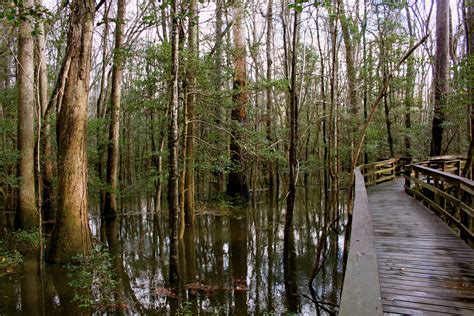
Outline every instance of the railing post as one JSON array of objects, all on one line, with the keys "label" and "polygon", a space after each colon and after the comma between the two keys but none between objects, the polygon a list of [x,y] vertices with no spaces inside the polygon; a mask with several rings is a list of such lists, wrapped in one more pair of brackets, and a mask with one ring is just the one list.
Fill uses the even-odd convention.
[{"label": "railing post", "polygon": [[[418,198],[420,191],[420,187],[417,181],[415,181],[414,189],[415,193],[415,198],[419,199]],[[415,167],[414,172],[414,179],[418,179],[419,181],[419,173],[417,169]]]},{"label": "railing post", "polygon": [[405,166],[404,172],[405,180],[405,192],[410,195],[412,195],[411,190],[411,176],[412,168],[408,166]]},{"label": "railing post", "polygon": [[[471,216],[459,206],[459,220],[461,224],[465,227],[471,232],[473,232],[474,228],[473,220]],[[463,194],[462,188],[458,187],[458,199],[465,204],[470,207],[473,208],[474,205],[472,197],[470,194]],[[472,242],[473,242],[468,234],[468,233],[463,230],[460,230],[460,237],[464,240],[472,247]]]}]

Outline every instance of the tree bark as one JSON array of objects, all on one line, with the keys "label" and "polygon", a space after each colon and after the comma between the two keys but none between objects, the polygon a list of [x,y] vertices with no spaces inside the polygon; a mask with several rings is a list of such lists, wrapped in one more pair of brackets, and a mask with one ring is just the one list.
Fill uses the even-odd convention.
[{"label": "tree bark", "polygon": [[[415,64],[414,57],[410,56],[407,60],[406,80],[405,95],[405,117],[404,121],[405,133],[405,157],[412,157],[411,150],[411,111],[414,106],[414,99],[415,75]],[[410,47],[415,44],[413,31],[410,12],[410,8],[406,6],[407,21],[409,34],[410,37],[409,44]]]},{"label": "tree bark", "polygon": [[[266,137],[270,146],[273,141],[272,130],[273,108],[273,93],[272,89],[273,59],[273,0],[269,0],[268,3],[266,21],[267,30],[266,35],[266,51],[267,67],[266,72],[267,79],[266,98]],[[266,167],[268,174],[268,183],[270,194],[273,194],[274,184],[274,169],[272,159],[269,159],[266,163]]]},{"label": "tree bark", "polygon": [[[53,153],[51,141],[50,122],[50,111],[47,110],[49,100],[48,87],[48,72],[46,64],[45,47],[45,33],[44,24],[41,19],[37,24],[38,33],[35,38],[36,53],[37,57],[36,64],[37,64],[38,80],[39,100],[41,111],[41,121],[40,146],[41,172],[40,174],[41,180],[38,194],[41,194],[41,209],[44,221],[52,220],[54,216],[53,168]],[[42,7],[41,0],[35,0],[35,7]]]},{"label": "tree bark", "polygon": [[449,0],[437,0],[436,27],[436,50],[435,57],[434,80],[434,108],[432,126],[432,136],[430,154],[432,156],[437,156],[441,155],[441,151],[443,138],[443,126],[445,119],[444,111],[447,103],[448,83],[449,55],[449,30],[448,26],[449,16]]},{"label": "tree bark", "polygon": [[230,154],[232,165],[232,169],[229,174],[227,193],[231,198],[244,201],[249,200],[249,192],[246,177],[244,152],[241,144],[242,138],[239,129],[246,123],[247,117],[247,108],[248,98],[246,90],[246,60],[245,37],[245,31],[243,22],[244,14],[244,0],[239,0],[235,2],[234,13],[233,35],[234,39],[234,67],[233,90],[233,100],[234,106],[231,112],[231,120],[237,125],[232,128],[232,135],[230,145]]},{"label": "tree bark", "polygon": [[95,14],[95,3],[90,0],[83,1],[73,0],[70,5],[71,15],[69,25],[67,45],[63,66],[69,62],[64,84],[64,92],[58,110],[57,132],[58,142],[58,199],[56,223],[53,230],[47,258],[48,262],[62,263],[71,261],[76,254],[88,255],[92,248],[92,243],[88,221],[87,180],[87,118],[89,83],[91,64],[91,56],[94,14]]},{"label": "tree bark", "polygon": [[341,27],[345,49],[345,57],[347,73],[347,81],[349,108],[352,117],[349,122],[350,130],[351,161],[353,159],[354,145],[355,140],[354,140],[359,124],[358,118],[359,110],[359,105],[357,93],[355,86],[357,79],[357,74],[354,62],[354,51],[351,33],[349,27],[348,18],[345,12],[344,4],[342,0],[338,0],[339,11],[339,19],[341,23]]},{"label": "tree bark", "polygon": [[469,115],[468,124],[469,128],[468,131],[470,139],[470,144],[468,152],[466,164],[461,175],[467,177],[473,178],[473,166],[474,144],[474,0],[463,0],[464,18],[464,22],[466,37],[467,68],[466,70],[467,78],[468,111],[468,117]]},{"label": "tree bark", "polygon": [[[109,24],[109,11],[110,5],[105,6],[103,18],[104,22],[102,38],[102,65],[100,81],[100,88],[96,106],[96,117],[99,121],[105,119],[107,105],[106,101],[108,95],[110,75],[110,69],[108,74],[106,70],[107,66],[108,46]],[[104,182],[106,181],[104,174],[104,155],[106,140],[101,124],[97,126],[96,133],[96,138],[97,156],[96,168],[99,179]],[[102,213],[105,208],[105,191],[100,188],[99,195],[99,206]]]},{"label": "tree bark", "polygon": [[[223,24],[223,18],[225,7],[224,0],[216,0],[216,13],[215,34],[216,38],[215,45],[215,79],[214,83],[217,95],[220,97],[222,92],[223,84],[223,45],[224,41]],[[225,186],[225,173],[221,170],[213,173],[217,181],[216,190],[219,194],[225,192],[226,187]],[[217,105],[215,109],[217,117],[213,122],[218,125],[223,116],[223,109]]]},{"label": "tree bark", "polygon": [[186,225],[190,225],[194,224],[194,155],[195,119],[196,93],[196,64],[198,60],[196,45],[197,45],[197,21],[195,20],[197,11],[197,4],[196,0],[190,0],[189,6],[188,47],[189,58],[188,62],[186,84],[187,90],[186,94],[187,112],[187,117],[184,119],[187,121],[186,148],[185,185],[185,198],[184,205],[185,221]]},{"label": "tree bark", "polygon": [[288,256],[290,249],[287,249],[287,238],[289,238],[290,230],[292,223],[295,204],[297,175],[298,171],[297,151],[298,137],[298,102],[296,88],[296,73],[298,26],[298,13],[295,9],[294,17],[292,43],[291,66],[291,73],[289,90],[290,94],[290,115],[289,120],[290,126],[289,146],[288,153],[289,175],[289,184],[286,205],[285,228],[285,259]]},{"label": "tree bark", "polygon": [[107,164],[107,173],[106,180],[109,187],[105,195],[104,215],[113,217],[117,215],[117,204],[116,200],[117,182],[117,175],[119,164],[119,147],[120,125],[121,92],[123,67],[124,61],[124,53],[123,49],[125,20],[125,13],[126,5],[125,0],[117,0],[117,11],[115,37],[114,59],[112,73],[112,90],[110,116],[111,116],[109,132],[109,142]]},{"label": "tree bark", "polygon": [[329,189],[328,164],[328,154],[329,154],[328,150],[327,127],[327,96],[325,86],[325,80],[326,82],[325,73],[325,68],[322,49],[321,44],[319,24],[316,21],[316,30],[318,50],[319,54],[320,68],[320,83],[321,81],[320,91],[322,103],[322,130],[323,152],[323,166],[324,190],[326,193]]},{"label": "tree bark", "polygon": [[170,238],[170,261],[169,282],[174,287],[179,279],[178,268],[178,227],[180,208],[179,210],[178,159],[178,119],[179,97],[178,92],[179,60],[179,24],[178,0],[172,0],[172,61],[171,76],[172,78],[170,87],[171,89],[171,94],[169,109],[170,117],[169,121],[168,146],[169,153],[168,164],[168,199]]},{"label": "tree bark", "polygon": [[19,33],[18,62],[17,68],[18,84],[18,122],[17,149],[19,153],[19,157],[17,167],[17,176],[19,179],[19,185],[17,193],[17,209],[15,217],[15,229],[26,229],[38,226],[38,214],[36,206],[34,166],[35,129],[34,128],[35,121],[34,117],[35,111],[34,106],[35,102],[34,83],[34,44],[32,34],[32,17],[27,12],[33,8],[33,0],[25,0],[20,8],[20,13],[25,14],[25,18],[20,19]]}]

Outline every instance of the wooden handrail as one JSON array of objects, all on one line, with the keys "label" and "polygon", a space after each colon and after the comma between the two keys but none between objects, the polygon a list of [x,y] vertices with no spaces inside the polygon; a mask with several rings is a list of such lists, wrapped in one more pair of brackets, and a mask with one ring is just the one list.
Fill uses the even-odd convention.
[{"label": "wooden handrail", "polygon": [[394,158],[390,159],[372,163],[359,166],[360,172],[364,176],[365,186],[367,187],[375,185],[383,182],[392,180],[395,178],[398,161],[399,160]]},{"label": "wooden handrail", "polygon": [[339,315],[382,315],[381,293],[378,272],[377,260],[373,243],[373,235],[367,195],[364,178],[359,167],[355,171],[355,188],[353,218],[350,241],[350,249],[347,261],[343,288],[339,312]]},{"label": "wooden handrail", "polygon": [[459,233],[460,237],[464,240],[472,247],[474,246],[474,201],[473,197],[474,193],[474,181],[457,175],[461,173],[463,161],[462,159],[452,159],[441,162],[437,165],[438,169],[427,167],[435,165],[434,161],[425,162],[408,166],[405,172],[405,191],[409,194],[420,200],[428,207],[434,211]]}]

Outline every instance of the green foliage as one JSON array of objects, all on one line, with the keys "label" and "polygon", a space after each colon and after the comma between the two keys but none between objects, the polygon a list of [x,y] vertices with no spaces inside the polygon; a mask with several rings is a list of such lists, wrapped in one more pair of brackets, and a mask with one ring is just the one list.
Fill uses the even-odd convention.
[{"label": "green foliage", "polygon": [[24,4],[23,0],[14,0],[0,4],[0,22],[14,26],[18,28],[20,21],[29,20],[33,20],[34,24],[32,35],[34,36],[39,34],[39,30],[36,24],[41,21],[47,21],[51,20],[52,16],[52,12],[43,6],[35,6],[27,10],[23,9]]},{"label": "green foliage", "polygon": [[4,240],[0,240],[0,277],[4,276],[4,275],[17,272],[19,268],[19,264],[23,261],[23,256],[16,250],[7,250],[4,244]]},{"label": "green foliage", "polygon": [[41,237],[38,229],[28,229],[26,230],[20,230],[13,233],[12,236],[13,237],[12,242],[14,248],[24,254],[36,252],[39,248],[41,244]]},{"label": "green foliage", "polygon": [[71,280],[69,284],[74,290],[74,296],[73,301],[78,303],[80,308],[91,308],[95,310],[103,310],[115,306],[115,298],[117,285],[116,276],[113,270],[111,258],[107,250],[103,248],[96,248],[89,257],[81,255],[74,257],[74,260],[77,264],[66,266],[69,271],[68,276]]},{"label": "green foliage", "polygon": [[[0,91],[0,103],[2,104],[5,114],[4,119],[0,120],[0,134],[2,147],[0,145],[0,188],[7,188],[11,190],[17,187],[18,183],[18,179],[16,175],[16,166],[18,158],[18,152],[16,148],[17,118],[16,119],[17,111],[16,109],[18,100],[17,97],[16,89],[12,88],[8,88]],[[0,80],[5,80],[2,77],[0,72]],[[4,58],[1,55],[0,58]]]}]

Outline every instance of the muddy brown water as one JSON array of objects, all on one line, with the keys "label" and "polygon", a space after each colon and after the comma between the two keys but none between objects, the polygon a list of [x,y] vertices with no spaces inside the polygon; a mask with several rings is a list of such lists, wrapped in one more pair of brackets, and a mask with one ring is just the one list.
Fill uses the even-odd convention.
[{"label": "muddy brown water", "polygon": [[[319,191],[301,190],[298,194],[292,234],[291,253],[288,260],[283,260],[285,199],[270,201],[266,198],[256,205],[238,209],[224,209],[211,204],[201,206],[193,229],[187,229],[184,238],[179,241],[178,269],[180,280],[177,289],[170,291],[168,282],[169,254],[168,221],[164,213],[160,217],[146,212],[146,207],[137,206],[111,224],[105,225],[98,215],[91,215],[90,226],[95,239],[111,244],[113,268],[116,273],[121,309],[114,313],[147,315],[162,314],[190,314],[194,315],[223,314],[241,315],[302,314],[308,315],[329,314],[337,310],[343,276],[344,228],[344,207],[330,199],[325,203]],[[0,315],[34,315],[77,314],[81,312],[76,303],[71,302],[74,291],[68,286],[67,269],[57,265],[46,265],[45,272],[39,275],[36,259],[27,259],[23,264],[23,272],[0,277]],[[325,225],[339,218],[328,232],[324,264],[313,283],[313,297],[307,284],[316,259],[316,249]],[[104,310],[81,310],[83,314],[103,314]],[[315,292],[319,301],[324,302],[322,310],[312,301]]]}]

